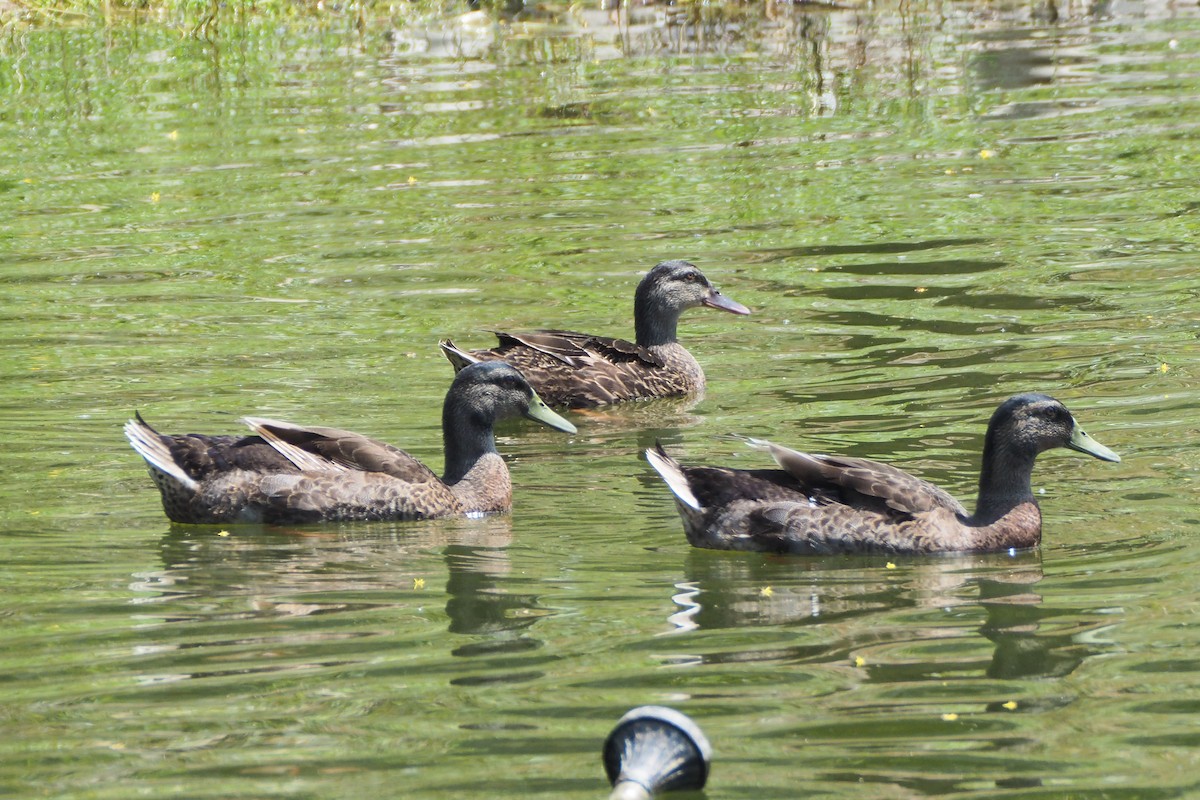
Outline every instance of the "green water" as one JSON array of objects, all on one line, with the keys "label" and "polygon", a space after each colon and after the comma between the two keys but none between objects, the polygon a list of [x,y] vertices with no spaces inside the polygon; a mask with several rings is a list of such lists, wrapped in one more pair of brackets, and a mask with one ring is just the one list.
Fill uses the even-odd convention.
[{"label": "green water", "polygon": [[[692,714],[715,745],[708,797],[1163,798],[1200,792],[1200,631],[1197,622],[1197,240],[1200,229],[1200,16],[1194,7],[1125,3],[1032,23],[1027,7],[917,5],[782,15],[753,37],[714,27],[700,41],[679,31],[635,24],[617,49],[603,17],[553,38],[466,28],[297,35],[254,25],[207,44],[164,30],[40,30],[4,39],[0,76],[0,581],[0,796],[63,798],[605,797],[599,744],[625,709],[653,702]],[[632,287],[656,260],[688,257],[753,317],[690,311],[680,331],[709,374],[709,394],[699,405],[649,404],[574,415],[577,437],[516,423],[499,435],[516,485],[513,514],[486,520],[290,529],[172,527],[120,427],[136,408],[162,430],[233,433],[246,413],[351,428],[395,443],[440,467],[439,405],[452,371],[435,349],[438,337],[487,346],[486,327],[562,327],[631,336]],[[763,466],[762,456],[718,435],[734,431],[804,448],[888,459],[971,499],[985,420],[1006,395],[1043,390],[1064,400],[1091,435],[1124,456],[1115,466],[1056,450],[1034,472],[1046,519],[1043,547],[1013,556],[922,558],[787,558],[690,550],[666,489],[637,454],[659,438],[684,461]]]}]

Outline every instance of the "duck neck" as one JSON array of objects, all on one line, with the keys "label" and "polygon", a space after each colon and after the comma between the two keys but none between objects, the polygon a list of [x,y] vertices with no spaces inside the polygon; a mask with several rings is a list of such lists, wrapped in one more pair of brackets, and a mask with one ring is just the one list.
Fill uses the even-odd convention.
[{"label": "duck neck", "polygon": [[1036,453],[1010,443],[1001,443],[993,431],[989,430],[985,441],[977,504],[974,520],[976,524],[987,525],[999,519],[1022,503],[1036,503],[1032,492],[1031,479]]},{"label": "duck neck", "polygon": [[682,311],[665,305],[640,286],[635,298],[634,314],[636,343],[644,347],[652,347],[677,342],[677,324]]},{"label": "duck neck", "polygon": [[445,456],[443,482],[451,486],[462,480],[472,469],[481,458],[490,453],[497,453],[492,425],[480,412],[470,408],[455,398],[448,396],[443,409],[443,439]]}]

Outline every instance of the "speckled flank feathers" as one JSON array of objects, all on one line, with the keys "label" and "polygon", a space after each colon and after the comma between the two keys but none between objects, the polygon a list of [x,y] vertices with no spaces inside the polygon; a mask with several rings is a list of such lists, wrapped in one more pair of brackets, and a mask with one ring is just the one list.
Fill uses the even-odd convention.
[{"label": "speckled flank feathers", "polygon": [[721,549],[820,554],[845,552],[922,553],[1001,550],[1036,546],[1041,538],[1041,515],[1030,485],[1035,456],[1052,447],[1068,447],[1108,461],[1120,461],[1118,456],[1083,433],[1065,407],[1047,395],[1029,394],[1012,397],[999,407],[990,421],[985,444],[977,506],[973,515],[944,490],[888,465],[863,459],[808,454],[785,448],[764,440],[746,439],[751,446],[770,452],[780,469],[742,470],[719,467],[682,467],[659,446],[646,452],[647,458],[675,495],[687,537],[694,546]]},{"label": "speckled flank feathers", "polygon": [[703,305],[738,314],[748,314],[750,310],[720,294],[694,265],[684,261],[666,261],[655,266],[639,284],[635,297],[635,342],[614,338],[561,330],[544,330],[528,333],[494,332],[501,344],[494,349],[463,351],[448,340],[441,342],[442,350],[457,370],[472,362],[502,360],[520,369],[548,404],[576,407],[590,407],[637,399],[695,394],[704,390],[706,377],[694,357],[676,340],[678,318],[687,309]]}]

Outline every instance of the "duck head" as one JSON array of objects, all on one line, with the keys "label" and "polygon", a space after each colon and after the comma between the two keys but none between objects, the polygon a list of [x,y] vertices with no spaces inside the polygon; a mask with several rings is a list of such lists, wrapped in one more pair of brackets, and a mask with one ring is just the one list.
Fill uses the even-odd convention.
[{"label": "duck head", "polygon": [[992,417],[988,427],[988,443],[994,447],[1003,444],[1016,451],[1032,456],[1056,447],[1063,447],[1087,454],[1104,461],[1120,462],[1120,457],[1113,451],[1088,436],[1061,402],[1045,394],[1030,393],[1014,396],[1002,403]]},{"label": "duck head", "polygon": [[538,395],[519,370],[503,362],[494,361],[470,364],[457,373],[446,397],[443,418],[446,430],[467,420],[489,429],[498,421],[521,416],[567,433],[577,433],[574,425],[550,409]]},{"label": "duck head", "polygon": [[638,344],[649,346],[674,341],[678,318],[685,310],[702,305],[740,315],[751,314],[748,308],[720,293],[697,267],[689,262],[680,260],[659,262],[640,282],[635,295],[635,324]]}]

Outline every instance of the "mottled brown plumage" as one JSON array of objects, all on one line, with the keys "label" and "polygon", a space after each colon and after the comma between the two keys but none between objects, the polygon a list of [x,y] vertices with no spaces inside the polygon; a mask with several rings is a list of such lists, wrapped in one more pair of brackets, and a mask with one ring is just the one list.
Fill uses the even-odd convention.
[{"label": "mottled brown plumage", "polygon": [[1035,456],[1052,447],[1068,447],[1108,461],[1120,461],[1117,455],[1085,435],[1063,405],[1047,395],[1025,394],[1008,399],[993,414],[986,435],[977,506],[973,514],[942,489],[891,466],[863,459],[807,454],[761,440],[747,439],[752,446],[769,451],[781,469],[741,470],[718,467],[682,467],[660,447],[646,451],[647,458],[674,493],[689,541],[695,546],[720,549],[820,554],[846,552],[921,553],[1001,550],[1037,546],[1041,537],[1041,515],[1030,485]]},{"label": "mottled brown plumage", "polygon": [[324,427],[306,427],[252,416],[244,420],[258,435],[244,437],[158,434],[138,415],[124,426],[128,441],[145,460],[161,494],[165,512],[172,521],[187,523],[290,522],[415,519],[508,511],[511,505],[511,484],[507,467],[495,448],[493,426],[498,420],[521,415],[573,434],[574,426],[549,410],[516,369],[504,364],[480,364],[457,374],[443,405],[445,472],[441,478],[405,451],[350,431]]},{"label": "mottled brown plumage", "polygon": [[503,360],[521,370],[548,404],[575,407],[590,407],[637,399],[695,394],[705,389],[705,376],[696,360],[676,339],[678,317],[687,309],[703,305],[739,314],[751,313],[745,307],[721,295],[695,266],[685,261],[666,261],[655,266],[641,281],[636,292],[634,310],[636,342],[570,331],[544,330],[528,333],[493,331],[501,344],[490,350],[463,351],[448,340],[441,342],[442,350],[456,369],[480,361]]}]

